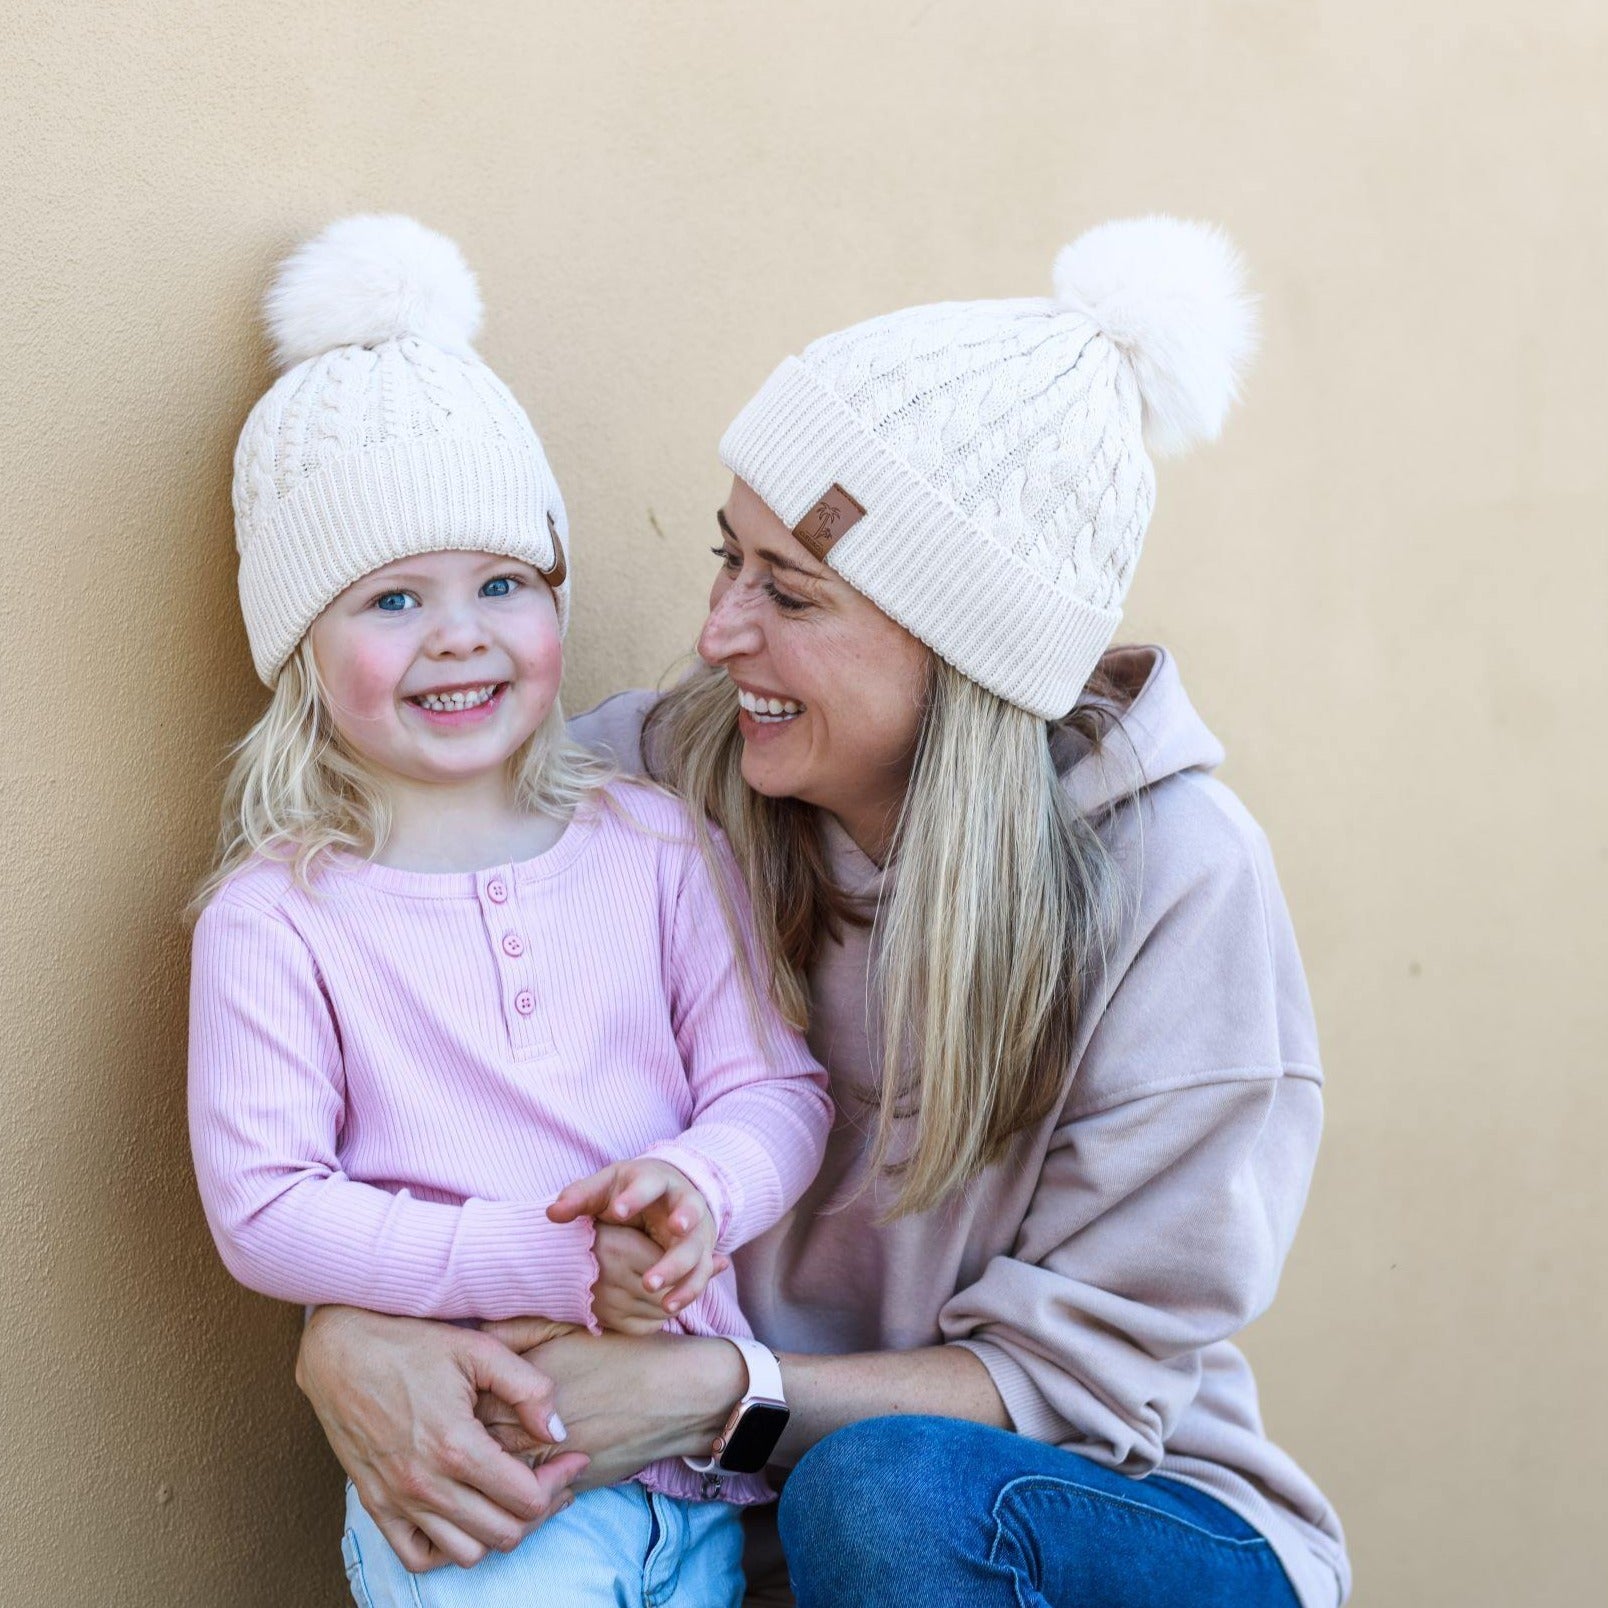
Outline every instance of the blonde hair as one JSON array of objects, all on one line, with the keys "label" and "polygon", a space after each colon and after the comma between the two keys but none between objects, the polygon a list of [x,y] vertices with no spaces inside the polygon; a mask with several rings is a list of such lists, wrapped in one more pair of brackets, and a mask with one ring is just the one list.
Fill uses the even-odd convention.
[{"label": "blonde hair", "polygon": [[[307,887],[320,864],[338,850],[371,858],[389,836],[390,818],[384,794],[364,767],[346,748],[333,725],[309,640],[305,637],[277,675],[268,708],[234,749],[224,795],[216,863],[195,893],[191,908],[199,912],[223,883],[252,858],[261,855],[288,861],[298,882]],[[543,723],[509,760],[517,802],[533,811],[567,814],[598,797],[614,773],[613,768],[568,738],[557,699]]]},{"label": "blonde hair", "polygon": [[[868,1179],[884,1171],[900,1179],[892,1216],[930,1209],[1003,1156],[1012,1137],[1041,1120],[1064,1095],[1085,999],[1122,918],[1122,883],[1093,823],[1078,812],[1062,785],[1050,750],[1051,724],[1014,707],[935,657],[910,780],[888,859],[893,889],[867,910],[833,884],[818,810],[796,800],[765,798],[743,782],[735,688],[722,671],[696,670],[654,706],[643,739],[656,775],[724,829],[755,896],[755,926],[774,969],[776,1004],[796,1026],[808,1025],[808,969],[824,943],[850,923],[877,927],[868,1025],[881,1054]],[[1110,720],[1102,701],[1114,690],[1098,673],[1068,722],[1098,748]],[[915,1117],[914,1142],[890,1160],[896,1122]]]}]

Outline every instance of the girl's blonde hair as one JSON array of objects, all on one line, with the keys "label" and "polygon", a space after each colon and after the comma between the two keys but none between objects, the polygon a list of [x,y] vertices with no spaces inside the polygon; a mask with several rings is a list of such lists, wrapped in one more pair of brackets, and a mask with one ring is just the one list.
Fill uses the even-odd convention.
[{"label": "girl's blonde hair", "polygon": [[[309,639],[305,638],[277,675],[268,708],[236,747],[224,797],[216,863],[195,894],[191,909],[199,911],[236,870],[260,854],[288,861],[298,882],[308,886],[320,862],[336,851],[371,857],[386,841],[390,827],[389,811],[381,789],[342,743],[332,722]],[[509,760],[518,800],[528,808],[564,816],[596,797],[614,774],[612,767],[569,739],[557,699],[543,723]]]},{"label": "girl's blonde hair", "polygon": [[[1037,1123],[1063,1098],[1085,999],[1123,916],[1123,884],[1093,824],[1076,810],[1061,783],[1050,749],[1051,724],[1007,703],[935,657],[910,781],[888,859],[893,888],[871,908],[863,908],[833,883],[818,810],[795,800],[766,798],[742,779],[736,689],[724,672],[699,668],[663,697],[650,714],[643,741],[656,775],[723,828],[754,893],[756,927],[774,970],[776,1004],[796,1026],[808,1025],[808,968],[824,943],[850,924],[873,925],[874,989],[867,1025],[881,1052],[869,1178],[886,1169],[900,1180],[892,1216],[930,1209],[1002,1157],[1012,1136]],[[1098,748],[1111,721],[1107,701],[1116,689],[1097,672],[1069,723]],[[895,1124],[914,1117],[914,1139],[893,1159]]]}]

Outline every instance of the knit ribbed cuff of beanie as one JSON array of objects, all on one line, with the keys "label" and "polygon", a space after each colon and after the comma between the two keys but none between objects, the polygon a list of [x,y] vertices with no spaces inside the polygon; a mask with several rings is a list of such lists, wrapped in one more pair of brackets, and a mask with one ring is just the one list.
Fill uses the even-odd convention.
[{"label": "knit ribbed cuff of beanie", "polygon": [[1008,702],[1046,719],[1058,719],[1072,708],[1120,622],[1122,610],[1097,608],[1056,588],[1041,572],[1007,549],[920,476],[798,358],[788,357],[730,425],[720,443],[720,459],[792,530],[835,483],[866,511],[825,554],[829,566],[952,666]]},{"label": "knit ribbed cuff of beanie", "polygon": [[[557,487],[540,455],[521,443],[446,435],[432,440],[400,441],[351,452],[313,472],[279,502],[270,521],[242,550],[238,588],[251,631],[254,667],[269,686],[315,619],[335,596],[373,570],[413,554],[454,550],[494,552],[528,562],[544,573],[554,569],[566,544],[567,520]],[[568,627],[568,575],[554,589],[560,633]]]}]

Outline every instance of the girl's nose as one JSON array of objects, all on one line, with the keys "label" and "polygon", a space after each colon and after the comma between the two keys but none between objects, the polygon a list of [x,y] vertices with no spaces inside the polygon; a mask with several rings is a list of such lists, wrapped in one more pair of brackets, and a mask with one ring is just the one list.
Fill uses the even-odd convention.
[{"label": "girl's nose", "polygon": [[735,658],[756,653],[762,644],[762,634],[752,606],[753,600],[739,584],[733,583],[712,597],[709,611],[697,642],[696,651],[707,664],[718,666]]},{"label": "girl's nose", "polygon": [[442,611],[438,616],[426,644],[427,650],[434,657],[462,658],[487,649],[489,642],[480,610],[471,604],[458,604]]}]

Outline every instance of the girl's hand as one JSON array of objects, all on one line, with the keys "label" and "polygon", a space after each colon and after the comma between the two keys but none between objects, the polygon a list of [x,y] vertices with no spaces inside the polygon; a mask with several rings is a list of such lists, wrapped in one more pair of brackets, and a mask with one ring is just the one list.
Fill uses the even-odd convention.
[{"label": "girl's hand", "polygon": [[[665,1326],[666,1314],[659,1298],[649,1295],[642,1280],[659,1262],[661,1251],[657,1243],[641,1230],[604,1221],[597,1224],[595,1250],[600,1273],[593,1287],[592,1310],[602,1328],[619,1334],[642,1335],[658,1333]],[[719,1252],[712,1258],[716,1275],[729,1269],[730,1260]]]},{"label": "girl's hand", "polygon": [[[492,1550],[510,1550],[536,1526],[571,1500],[570,1486],[588,1466],[585,1455],[555,1447],[566,1433],[553,1412],[553,1384],[545,1374],[481,1331],[339,1307],[318,1308],[304,1329],[295,1375],[364,1506],[409,1571],[421,1572],[449,1562],[468,1568]],[[535,1469],[504,1452],[473,1415],[478,1394],[494,1395],[546,1459]]]},{"label": "girl's hand", "polygon": [[[547,1209],[548,1218],[561,1224],[588,1215],[600,1222],[639,1228],[664,1252],[648,1268],[629,1275],[640,1280],[638,1288],[659,1306],[659,1322],[683,1309],[702,1292],[715,1272],[716,1222],[701,1192],[674,1166],[652,1157],[613,1164],[566,1187]],[[609,1274],[600,1273],[600,1282],[613,1282]],[[625,1273],[618,1258],[613,1265]]]}]

